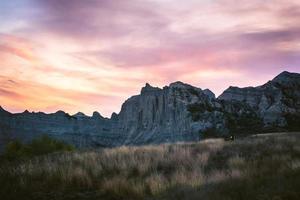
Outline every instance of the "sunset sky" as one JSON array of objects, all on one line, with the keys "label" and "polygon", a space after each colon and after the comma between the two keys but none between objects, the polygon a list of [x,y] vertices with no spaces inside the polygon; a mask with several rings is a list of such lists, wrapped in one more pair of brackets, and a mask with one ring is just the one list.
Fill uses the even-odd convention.
[{"label": "sunset sky", "polygon": [[34,111],[54,112],[58,110],[63,110],[72,114],[81,111],[89,115],[95,110],[108,117],[114,112],[119,112],[122,103],[129,97],[138,93],[147,81],[152,85],[162,87],[178,80],[204,89],[209,88],[217,95],[231,85],[238,86],[261,85],[282,71],[300,72],[300,0],[294,0],[169,0],[0,0],[0,105],[11,112]]}]

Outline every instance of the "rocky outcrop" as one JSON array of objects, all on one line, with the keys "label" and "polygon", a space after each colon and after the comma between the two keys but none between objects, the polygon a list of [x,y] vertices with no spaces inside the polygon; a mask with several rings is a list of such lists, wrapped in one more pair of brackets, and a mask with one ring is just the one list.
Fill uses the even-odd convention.
[{"label": "rocky outcrop", "polygon": [[73,144],[79,147],[110,146],[125,145],[131,145],[155,143],[199,140],[201,131],[211,127],[214,122],[209,121],[206,119],[194,121],[187,107],[198,102],[205,102],[209,104],[215,99],[214,94],[208,90],[203,90],[181,82],[176,82],[167,86],[162,89],[150,86],[148,83],[142,89],[140,94],[132,97],[125,101],[119,114],[113,113],[110,119],[104,118],[98,113],[94,112],[93,116],[89,117],[80,112],[72,116],[62,111],[51,114],[39,113],[31,113],[27,111],[19,114],[11,114],[5,111],[0,112],[6,117],[1,117],[0,126],[0,133],[7,136],[7,141],[16,138],[24,141],[28,141],[40,135],[46,134]]},{"label": "rocky outcrop", "polygon": [[295,115],[300,113],[300,74],[287,72],[283,72],[272,80],[261,86],[255,87],[237,88],[239,87],[230,87],[221,94],[217,99],[222,100],[229,102],[242,102],[250,106],[262,119],[265,127],[273,127],[271,126],[280,127],[284,127],[289,126],[287,116],[291,115]]},{"label": "rocky outcrop", "polygon": [[0,107],[0,148],[9,141],[16,138],[26,142],[41,135],[46,134],[80,147],[114,146],[125,145],[136,145],[154,143],[185,141],[194,141],[200,139],[207,134],[215,134],[219,135],[231,133],[245,133],[251,131],[261,131],[268,127],[275,127],[288,130],[300,129],[300,74],[284,72],[262,86],[244,88],[230,87],[221,94],[218,98],[208,89],[203,90],[181,82],[175,82],[163,88],[153,87],[147,83],[141,90],[140,94],[129,98],[124,103],[119,114],[113,113],[110,119],[102,117],[97,111],[90,117],[80,112],[72,116],[62,111],[51,114],[25,112],[17,114],[11,114]]},{"label": "rocky outcrop", "polygon": [[142,88],[141,94],[130,98],[123,104],[121,111],[118,116],[118,122],[119,130],[126,135],[124,142],[124,144],[156,143],[167,142],[184,141],[199,140],[199,131],[205,128],[207,122],[194,122],[190,114],[187,109],[187,106],[199,102],[205,101],[210,102],[213,94],[208,95],[200,89],[181,82],[175,82],[162,89],[150,86],[149,84]]},{"label": "rocky outcrop", "polygon": [[2,143],[5,143],[13,139],[18,139],[25,142],[37,137],[45,134],[50,136],[67,142],[75,145],[78,147],[112,146],[118,145],[118,135],[112,134],[108,134],[114,125],[113,121],[106,119],[95,113],[92,117],[85,116],[82,112],[72,116],[62,111],[51,114],[39,113],[31,113],[27,111],[17,114],[12,114],[2,110],[0,113],[0,135]]}]

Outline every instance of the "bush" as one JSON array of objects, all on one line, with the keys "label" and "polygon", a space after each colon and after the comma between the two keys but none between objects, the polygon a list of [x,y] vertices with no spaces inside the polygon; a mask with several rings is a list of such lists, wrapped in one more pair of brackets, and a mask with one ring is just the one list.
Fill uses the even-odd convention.
[{"label": "bush", "polygon": [[220,138],[222,135],[214,128],[209,128],[204,131],[200,133],[200,135],[202,139],[213,138]]},{"label": "bush", "polygon": [[51,138],[45,135],[41,137],[33,140],[30,143],[26,144],[23,143],[18,140],[13,141],[7,144],[3,156],[2,156],[4,159],[11,160],[21,159],[28,158],[35,156],[42,155],[55,152],[68,151],[73,151],[74,147],[71,145],[67,144],[64,142]]},{"label": "bush", "polygon": [[204,102],[200,103],[196,103],[188,105],[187,109],[191,114],[193,121],[197,121],[201,118],[201,114],[202,114],[206,111],[211,112],[215,110],[208,102]]},{"label": "bush", "polygon": [[263,124],[262,119],[258,117],[255,113],[242,113],[241,115],[237,115],[227,114],[227,126],[232,134],[245,135],[252,133],[261,132],[263,128]]},{"label": "bush", "polygon": [[289,131],[300,131],[300,114],[287,114],[286,113],[285,118],[287,122],[287,126],[286,129]]}]

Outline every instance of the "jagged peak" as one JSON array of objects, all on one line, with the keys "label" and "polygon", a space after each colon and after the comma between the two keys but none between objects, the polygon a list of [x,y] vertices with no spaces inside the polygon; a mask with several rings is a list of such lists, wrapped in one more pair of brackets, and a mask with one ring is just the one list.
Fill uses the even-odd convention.
[{"label": "jagged peak", "polygon": [[[199,92],[203,92],[203,90],[202,89],[191,85],[186,83],[184,83],[180,81],[178,81],[171,83],[169,86],[169,88],[174,88],[187,90],[191,90]],[[214,95],[210,90],[209,91]]]},{"label": "jagged peak", "polygon": [[275,77],[270,81],[269,81],[263,85],[255,87],[251,86],[245,87],[229,86],[226,90],[225,89],[222,93],[218,98],[221,97],[224,93],[233,91],[238,90],[252,90],[263,87],[263,86],[271,84],[275,82],[280,83],[284,83],[296,80],[299,80],[300,82],[300,75],[299,73],[295,73],[286,71],[283,71]]},{"label": "jagged peak", "polygon": [[72,116],[77,117],[87,117],[84,113],[80,112],[77,113]]},{"label": "jagged peak", "polygon": [[284,82],[289,81],[293,79],[300,79],[300,74],[298,73],[294,73],[286,71],[284,71],[279,74],[273,79],[272,78],[272,82]]},{"label": "jagged peak", "polygon": [[30,113],[27,109],[22,113],[25,114],[30,114]]},{"label": "jagged peak", "polygon": [[97,111],[93,112],[93,113],[92,117],[95,118],[103,118],[103,116],[100,116],[102,115],[98,112]]},{"label": "jagged peak", "polygon": [[210,90],[209,89],[205,89],[204,91],[203,89],[203,93],[209,97],[209,98],[214,99],[216,98],[214,93]]},{"label": "jagged peak", "polygon": [[276,77],[285,76],[290,76],[294,74],[297,74],[295,73],[290,72],[286,71],[284,71],[282,72],[275,77],[276,79]]},{"label": "jagged peak", "polygon": [[58,115],[66,115],[68,113],[63,112],[65,111],[60,110],[56,112],[53,114]]},{"label": "jagged peak", "polygon": [[115,120],[117,120],[118,116],[118,114],[117,114],[114,112],[113,112],[110,119]]},{"label": "jagged peak", "polygon": [[160,88],[151,86],[149,83],[144,84],[146,85],[141,89],[141,94],[145,94],[146,93],[160,91],[161,89]]},{"label": "jagged peak", "polygon": [[168,86],[171,88],[181,88],[194,87],[190,85],[182,82],[181,81],[177,81],[172,83]]}]

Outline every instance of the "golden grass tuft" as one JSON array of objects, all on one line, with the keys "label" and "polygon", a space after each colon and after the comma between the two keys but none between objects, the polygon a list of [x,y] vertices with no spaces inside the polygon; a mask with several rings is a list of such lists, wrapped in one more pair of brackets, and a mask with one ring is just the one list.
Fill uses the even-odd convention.
[{"label": "golden grass tuft", "polygon": [[263,195],[265,199],[279,198],[286,199],[296,199],[300,194],[299,190],[300,184],[300,137],[298,133],[290,134],[268,135],[256,137],[251,137],[230,142],[226,142],[219,139],[211,139],[195,143],[185,143],[143,146],[139,147],[121,147],[110,149],[102,149],[91,151],[60,153],[46,155],[19,162],[0,164],[0,199],[125,199],[260,199]]}]

